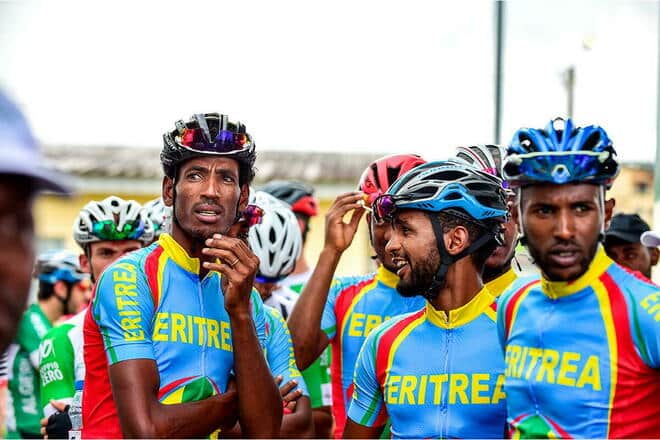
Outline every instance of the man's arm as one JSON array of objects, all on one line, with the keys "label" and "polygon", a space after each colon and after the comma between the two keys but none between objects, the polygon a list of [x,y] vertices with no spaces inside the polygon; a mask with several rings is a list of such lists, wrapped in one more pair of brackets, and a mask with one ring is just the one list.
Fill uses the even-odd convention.
[{"label": "man's arm", "polygon": [[380,437],[383,431],[384,426],[376,426],[372,427],[361,425],[357,423],[350,419],[347,420],[343,434],[343,438],[350,439],[376,439]]},{"label": "man's arm", "polygon": [[[305,286],[288,320],[294,345],[296,361],[299,369],[304,370],[316,359],[327,346],[329,342],[328,336],[321,330],[321,319],[328,297],[328,293],[336,268],[343,253],[350,245],[354,237],[364,210],[358,202],[362,199],[361,193],[351,192],[338,196],[326,215],[325,238],[325,244],[311,276]],[[350,210],[354,210],[348,223],[344,223],[343,218]]]},{"label": "man's arm", "polygon": [[240,424],[246,437],[264,437],[271,438],[278,437],[282,418],[282,405],[279,392],[272,377],[260,344],[251,311],[250,298],[259,261],[244,242],[238,239],[217,234],[207,240],[203,253],[213,259],[202,263],[205,269],[219,271],[222,275],[222,287],[225,305],[230,320],[234,358],[234,368],[237,386]]},{"label": "man's arm", "polygon": [[171,405],[161,404],[158,399],[159,377],[156,362],[149,359],[137,359],[123,361],[110,366],[109,371],[113,397],[118,412],[123,435],[128,438],[154,438],[159,437],[172,438],[176,437],[193,438],[206,437],[219,428],[226,428],[235,424],[238,406],[237,391],[232,387],[228,387],[227,392],[198,401]]}]

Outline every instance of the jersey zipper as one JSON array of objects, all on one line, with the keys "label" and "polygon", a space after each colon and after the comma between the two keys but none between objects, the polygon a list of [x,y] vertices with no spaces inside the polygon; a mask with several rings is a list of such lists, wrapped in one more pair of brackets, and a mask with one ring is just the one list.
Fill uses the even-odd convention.
[{"label": "jersey zipper", "polygon": [[[203,334],[203,340],[201,361],[202,371],[202,376],[206,378],[206,358],[207,336],[207,327],[205,324]],[[204,301],[202,285],[206,280],[206,277],[198,283],[198,294],[200,309],[201,317],[205,319],[206,317],[204,305]]]}]

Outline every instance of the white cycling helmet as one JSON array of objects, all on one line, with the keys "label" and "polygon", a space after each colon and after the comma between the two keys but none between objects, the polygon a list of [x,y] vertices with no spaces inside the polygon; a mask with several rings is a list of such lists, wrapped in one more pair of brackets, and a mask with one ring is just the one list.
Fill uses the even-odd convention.
[{"label": "white cycling helmet", "polygon": [[265,281],[276,281],[290,274],[293,270],[302,250],[302,238],[296,217],[289,205],[262,191],[255,191],[253,203],[263,209],[264,213],[261,223],[254,225],[249,229],[248,242],[252,250],[260,260],[259,270],[257,276]]},{"label": "white cycling helmet", "polygon": [[82,208],[73,226],[73,236],[75,241],[84,249],[87,244],[99,241],[139,240],[147,244],[154,239],[154,229],[152,223],[143,212],[140,204],[133,200],[126,201],[116,196],[110,196],[101,201],[91,201]]},{"label": "white cycling helmet", "polygon": [[147,218],[152,221],[155,237],[159,237],[163,233],[169,233],[171,228],[172,212],[172,208],[165,205],[160,197],[143,204],[143,208]]}]

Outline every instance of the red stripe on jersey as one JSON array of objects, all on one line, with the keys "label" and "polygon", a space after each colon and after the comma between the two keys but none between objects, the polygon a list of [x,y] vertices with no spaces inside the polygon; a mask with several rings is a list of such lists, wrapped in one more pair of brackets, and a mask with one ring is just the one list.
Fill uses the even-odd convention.
[{"label": "red stripe on jersey", "polygon": [[497,312],[497,301],[495,301],[489,306],[493,311]]},{"label": "red stripe on jersey", "polygon": [[158,308],[160,293],[160,288],[158,280],[159,259],[164,250],[163,246],[158,246],[146,256],[144,269],[153,299],[154,309]]},{"label": "red stripe on jersey", "polygon": [[376,377],[381,389],[384,389],[388,365],[389,355],[392,348],[392,345],[397,337],[407,326],[426,313],[426,308],[414,313],[398,322],[382,333],[378,341],[376,357]]},{"label": "red stripe on jersey", "polygon": [[357,284],[349,286],[338,293],[334,308],[336,323],[335,337],[331,341],[332,349],[331,372],[332,394],[333,405],[332,410],[335,420],[335,430],[334,435],[336,439],[342,437],[346,419],[346,410],[344,400],[344,390],[342,385],[343,369],[342,342],[343,335],[341,333],[343,324],[347,317],[345,315],[355,298],[362,290],[365,286],[374,282],[374,276]]},{"label": "red stripe on jersey", "polygon": [[505,337],[508,338],[514,310],[517,303],[521,295],[532,285],[541,281],[539,280],[533,280],[519,289],[512,295],[510,300],[507,302],[505,312],[505,323],[504,321],[505,329]]},{"label": "red stripe on jersey", "polygon": [[660,373],[646,365],[637,353],[633,337],[631,333],[631,326],[628,313],[629,307],[635,307],[635,303],[628,305],[622,291],[609,273],[605,272],[600,276],[600,280],[606,288],[608,293],[616,335],[616,340],[618,351],[616,387],[611,412],[608,438],[630,438],[635,437],[660,438],[660,425],[657,418],[660,407],[657,399],[660,394]]},{"label": "red stripe on jersey", "polygon": [[189,376],[191,377],[186,377],[172,382],[161,389],[159,391],[158,397],[160,401],[163,397],[165,395],[172,390],[177,387],[181,384],[191,379],[195,378],[195,376]]},{"label": "red stripe on jersey", "polygon": [[82,406],[83,416],[83,427],[82,434],[83,438],[122,438],[122,433],[116,408],[114,402],[108,376],[108,364],[103,340],[98,325],[94,319],[92,307],[88,307],[83,326],[84,342],[83,349],[86,369],[85,374],[85,389]]}]

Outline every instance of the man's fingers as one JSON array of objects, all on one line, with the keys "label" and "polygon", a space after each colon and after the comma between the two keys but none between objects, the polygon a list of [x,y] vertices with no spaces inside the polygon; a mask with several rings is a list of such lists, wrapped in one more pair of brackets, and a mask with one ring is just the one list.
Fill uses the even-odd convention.
[{"label": "man's fingers", "polygon": [[56,410],[61,411],[65,411],[67,405],[66,403],[54,400],[50,400],[50,403]]},{"label": "man's fingers", "polygon": [[280,392],[282,396],[286,395],[298,385],[297,381],[293,380],[291,380],[285,384],[280,387]]},{"label": "man's fingers", "polygon": [[302,396],[302,390],[298,389],[296,390],[291,392],[283,396],[283,400],[287,402],[295,401]]}]

